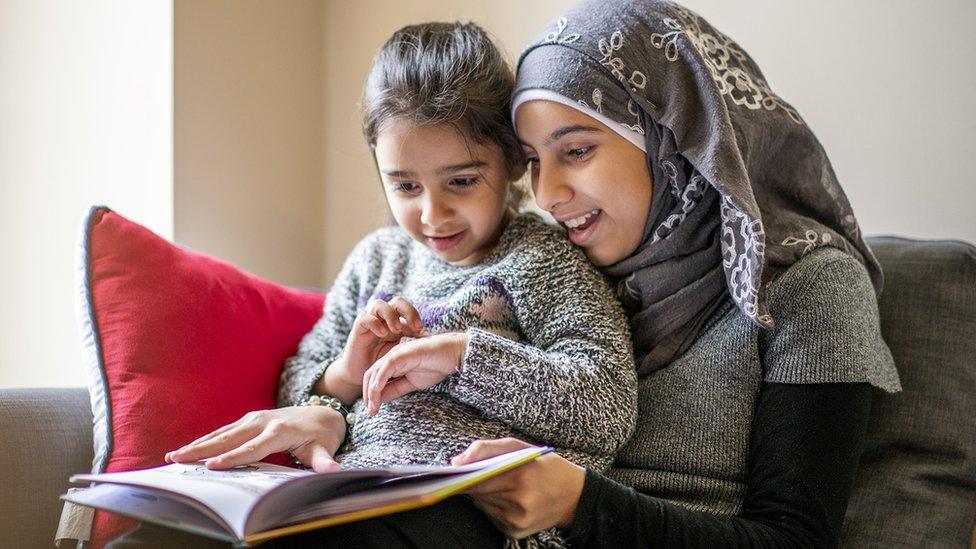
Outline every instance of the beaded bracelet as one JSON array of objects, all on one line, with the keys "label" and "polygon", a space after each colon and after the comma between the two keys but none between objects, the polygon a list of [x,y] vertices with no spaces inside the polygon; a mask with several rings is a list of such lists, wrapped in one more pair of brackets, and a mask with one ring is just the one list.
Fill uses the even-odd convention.
[{"label": "beaded bracelet", "polygon": [[[346,425],[348,435],[351,428],[356,422],[356,413],[346,408],[338,398],[333,397],[326,395],[310,395],[297,404],[297,406],[326,406],[334,409],[340,413],[343,418]],[[292,458],[292,464],[299,466],[305,466],[291,451],[288,451]]]}]

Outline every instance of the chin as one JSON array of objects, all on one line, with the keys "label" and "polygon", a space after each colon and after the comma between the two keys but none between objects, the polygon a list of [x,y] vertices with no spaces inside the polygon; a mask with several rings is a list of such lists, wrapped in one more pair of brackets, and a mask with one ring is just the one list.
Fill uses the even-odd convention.
[{"label": "chin", "polygon": [[613,250],[600,249],[597,247],[583,248],[583,250],[590,262],[599,267],[607,267],[619,262],[627,257],[627,255],[621,256],[620,253]]},{"label": "chin", "polygon": [[584,249],[585,254],[591,263],[599,267],[603,267],[612,264],[612,262],[606,260],[601,254],[595,253],[591,253],[588,249]]}]

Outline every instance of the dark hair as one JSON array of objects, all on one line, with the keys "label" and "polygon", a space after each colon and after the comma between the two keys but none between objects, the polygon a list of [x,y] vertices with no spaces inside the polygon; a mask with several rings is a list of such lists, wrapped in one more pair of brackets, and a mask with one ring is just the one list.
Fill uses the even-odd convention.
[{"label": "dark hair", "polygon": [[[510,115],[511,98],[515,83],[514,73],[485,30],[474,23],[450,23],[426,23],[407,26],[395,32],[376,55],[365,86],[362,101],[364,136],[371,149],[375,150],[378,133],[383,123],[394,118],[402,118],[418,126],[450,124],[478,143],[491,142],[501,149],[509,176],[520,176],[525,166],[523,150],[515,134]],[[522,192],[513,185],[515,203],[521,203]]]}]

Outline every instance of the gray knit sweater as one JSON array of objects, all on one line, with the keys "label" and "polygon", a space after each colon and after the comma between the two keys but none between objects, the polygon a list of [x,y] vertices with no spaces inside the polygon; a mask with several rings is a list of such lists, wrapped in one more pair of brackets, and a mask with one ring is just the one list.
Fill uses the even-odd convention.
[{"label": "gray knit sweater", "polygon": [[637,433],[619,453],[608,476],[641,492],[662,498],[692,510],[727,516],[739,513],[747,487],[750,437],[758,395],[763,383],[808,384],[863,381],[890,393],[901,389],[891,352],[881,337],[878,305],[868,272],[855,258],[835,248],[825,247],[811,251],[769,285],[768,302],[776,327],[771,331],[760,330],[728,300],[704,327],[692,347],[672,364],[640,379]]},{"label": "gray knit sweater", "polygon": [[381,228],[363,239],[349,256],[326,300],[324,315],[300,343],[298,354],[287,361],[280,380],[278,406],[290,406],[305,397],[328,365],[340,355],[356,318],[373,296],[386,299],[399,294],[414,304],[430,333],[467,332],[469,341],[461,370],[428,390],[418,391],[382,406],[377,416],[367,418],[360,399],[353,407],[359,418],[337,458],[346,467],[446,462],[474,440],[511,436],[554,446],[565,456],[581,464],[606,470],[620,446],[631,436],[636,420],[636,378],[627,320],[608,283],[577,248],[535,215],[523,214],[511,221],[496,247],[480,264],[464,267],[451,266],[397,227]]}]

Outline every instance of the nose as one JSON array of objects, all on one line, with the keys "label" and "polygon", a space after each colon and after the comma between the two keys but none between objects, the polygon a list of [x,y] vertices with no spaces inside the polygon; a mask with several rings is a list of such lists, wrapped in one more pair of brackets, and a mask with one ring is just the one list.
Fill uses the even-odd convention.
[{"label": "nose", "polygon": [[549,167],[541,162],[534,180],[533,191],[537,205],[541,208],[551,213],[560,205],[572,199],[573,195],[572,189],[566,181],[565,177],[554,167]]},{"label": "nose", "polygon": [[434,192],[427,193],[422,207],[421,218],[421,222],[425,225],[432,227],[439,227],[452,219],[453,215],[453,210],[448,200]]}]

